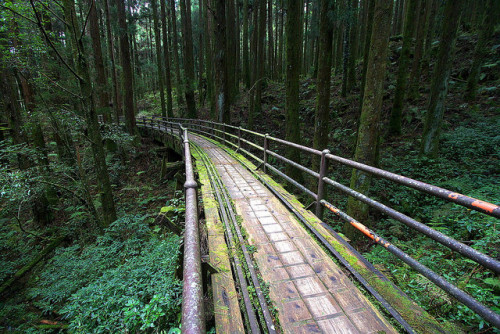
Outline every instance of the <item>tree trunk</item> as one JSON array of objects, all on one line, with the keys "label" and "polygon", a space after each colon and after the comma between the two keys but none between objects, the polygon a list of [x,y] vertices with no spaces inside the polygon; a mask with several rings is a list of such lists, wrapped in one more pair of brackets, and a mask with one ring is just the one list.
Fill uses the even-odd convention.
[{"label": "tree trunk", "polygon": [[366,24],[366,29],[364,46],[363,59],[363,64],[361,85],[360,96],[360,109],[359,107],[360,113],[362,108],[362,103],[364,95],[364,91],[366,79],[366,74],[368,66],[368,59],[370,47],[371,37],[373,25],[374,9],[375,1],[369,1],[367,11],[368,9]]},{"label": "tree trunk", "polygon": [[201,108],[204,106],[206,93],[206,80],[204,76],[205,72],[204,57],[204,45],[203,38],[204,40],[203,24],[204,20],[203,15],[203,0],[198,0],[198,25],[199,29],[198,38],[199,43],[198,46],[199,75],[198,91],[199,99],[199,107]]},{"label": "tree trunk", "polygon": [[216,106],[217,118],[219,122],[228,123],[230,122],[229,106],[227,99],[228,89],[228,82],[226,58],[226,31],[225,0],[216,0],[215,25],[215,47],[216,51],[215,64],[216,97]]},{"label": "tree trunk", "polygon": [[181,13],[183,38],[184,48],[183,47],[184,55],[185,88],[185,94],[187,109],[187,118],[195,119],[197,116],[194,92],[194,85],[195,81],[194,74],[193,42],[192,34],[191,15],[191,0],[180,0]]},{"label": "tree trunk", "polygon": [[346,89],[349,93],[356,85],[356,66],[358,38],[358,13],[358,0],[352,0],[351,7],[351,21],[350,46],[350,53],[348,62],[347,85]]},{"label": "tree trunk", "polygon": [[410,75],[408,93],[408,98],[412,100],[416,100],[419,96],[419,85],[421,70],[421,66],[425,37],[427,34],[428,23],[430,16],[432,1],[428,0],[421,0],[420,9],[417,32],[416,37],[416,43],[412,67]]},{"label": "tree trunk", "polygon": [[101,201],[103,216],[104,220],[103,227],[107,227],[117,218],[114,203],[111,185],[105,159],[105,154],[99,129],[98,117],[96,111],[94,94],[91,83],[89,70],[85,56],[85,51],[83,41],[79,36],[80,31],[77,19],[73,0],[63,0],[65,16],[70,25],[68,38],[73,48],[75,63],[77,67],[78,78],[82,96],[86,99],[85,118],[96,170],[96,175]]},{"label": "tree trunk", "polygon": [[428,28],[425,40],[424,52],[421,67],[421,71],[422,69],[424,75],[429,76],[430,66],[431,50],[433,41],[436,17],[437,8],[438,4],[438,0],[427,0],[431,2],[431,11],[429,20],[428,24]]},{"label": "tree trunk", "polygon": [[487,58],[488,52],[487,44],[494,31],[495,23],[495,13],[500,13],[498,1],[490,0],[488,0],[486,5],[483,22],[479,31],[479,35],[475,50],[473,61],[467,83],[464,99],[469,102],[476,100],[478,82],[482,65],[484,64]]},{"label": "tree trunk", "polygon": [[97,75],[96,80],[98,92],[98,112],[103,114],[105,122],[109,122],[111,117],[109,107],[109,94],[102,52],[100,33],[100,29],[98,19],[95,0],[87,0],[90,7],[89,14],[89,28],[92,41],[93,56]]},{"label": "tree trunk", "polygon": [[408,2],[404,28],[403,45],[399,62],[398,73],[392,110],[391,113],[388,134],[398,136],[401,134],[401,126],[402,114],[404,106],[404,100],[407,87],[408,77],[408,69],[410,61],[410,53],[414,30],[415,13],[417,12],[418,4],[419,0],[408,0]]},{"label": "tree trunk", "polygon": [[235,7],[234,0],[225,0],[226,6],[226,29],[225,27],[226,35],[226,58],[225,62],[227,67],[227,76],[228,86],[227,99],[226,103],[230,105],[233,103],[238,93],[237,85],[236,68],[236,37],[235,30],[236,32],[235,19]]},{"label": "tree trunk", "polygon": [[[328,0],[321,0],[320,5],[319,46],[318,72],[317,81],[317,96],[314,137],[313,148],[320,150],[325,149],[328,145],[329,123],[330,86],[331,74],[332,47],[333,35],[333,26],[329,18],[332,12],[332,3]],[[319,159],[313,159],[313,170],[317,171],[319,166]]]},{"label": "tree trunk", "polygon": [[163,53],[165,69],[165,80],[166,92],[167,94],[166,99],[167,117],[169,118],[173,117],[172,94],[171,72],[169,44],[167,32],[167,28],[166,5],[164,0],[160,0],[161,20],[162,33],[163,45]]},{"label": "tree trunk", "polygon": [[448,81],[450,73],[456,38],[463,0],[447,1],[444,11],[441,40],[437,62],[435,66],[432,80],[429,105],[425,119],[423,135],[420,152],[420,156],[432,157],[436,157],[438,153],[439,139],[442,121],[444,113],[444,104],[448,89]]},{"label": "tree trunk", "polygon": [[[300,108],[299,101],[299,79],[301,67],[302,30],[303,4],[303,0],[287,0],[287,14],[285,27],[286,49],[286,79],[285,83],[286,93],[286,101],[285,105],[286,111],[286,140],[296,143],[300,143],[300,125],[299,112]],[[286,168],[287,175],[299,182],[303,179],[299,170],[288,164]],[[286,153],[287,158],[300,163],[300,151],[287,146]]]},{"label": "tree trunk", "polygon": [[166,117],[167,115],[166,110],[165,91],[163,65],[162,59],[161,42],[160,29],[159,22],[158,7],[157,0],[151,0],[152,7],[153,11],[153,18],[155,41],[157,70],[159,86],[162,117]]},{"label": "tree trunk", "polygon": [[249,10],[248,3],[249,0],[244,0],[243,5],[243,30],[242,43],[243,65],[242,63],[243,71],[243,81],[247,89],[251,88],[250,87],[250,76],[249,65],[248,42],[248,19],[249,21],[248,14]]},{"label": "tree trunk", "polygon": [[121,100],[119,90],[119,85],[117,77],[117,72],[114,51],[114,46],[111,28],[111,24],[109,10],[109,5],[108,0],[104,0],[104,5],[106,21],[106,28],[108,47],[108,51],[111,64],[111,71],[113,94],[113,107],[115,115],[115,120],[118,124],[119,119],[122,114],[121,105]]},{"label": "tree trunk", "polygon": [[132,70],[129,39],[127,34],[128,28],[126,20],[126,14],[123,1],[119,0],[115,0],[117,8],[119,25],[121,63],[122,67],[122,82],[124,101],[125,121],[128,132],[134,136],[137,132],[135,118],[134,87],[134,78]]},{"label": "tree trunk", "polygon": [[208,0],[202,0],[204,3],[203,10],[204,22],[205,40],[204,38],[205,46],[207,77],[207,93],[209,101],[210,107],[210,118],[215,121],[216,117],[216,99],[214,79],[213,58],[212,45],[214,37],[212,26],[208,12]]},{"label": "tree trunk", "polygon": [[[390,34],[393,1],[376,0],[374,10],[374,15],[366,78],[364,98],[362,102],[362,110],[358,132],[354,160],[365,164],[372,165],[376,164],[377,150],[377,144],[379,139],[380,125],[380,119],[386,71],[388,43]],[[369,226],[368,215],[368,206],[349,196],[347,208],[347,213],[362,223]],[[351,188],[364,194],[367,194],[371,183],[371,175],[355,169],[353,169],[350,184]],[[357,239],[361,235],[348,223],[346,223],[343,230],[347,237],[353,240]]]},{"label": "tree trunk", "polygon": [[170,4],[169,20],[171,29],[170,30],[170,36],[172,36],[172,42],[173,56],[176,78],[176,97],[178,108],[180,108],[183,104],[183,90],[184,92],[183,86],[182,77],[180,73],[180,69],[181,67],[179,57],[179,48],[177,30],[177,24],[175,6],[175,1],[168,1]]},{"label": "tree trunk", "polygon": [[272,0],[269,0],[267,4],[268,8],[267,22],[268,26],[267,25],[268,45],[268,69],[267,73],[271,79],[274,78],[274,71],[275,71],[273,47],[274,47],[273,35],[272,22]]}]

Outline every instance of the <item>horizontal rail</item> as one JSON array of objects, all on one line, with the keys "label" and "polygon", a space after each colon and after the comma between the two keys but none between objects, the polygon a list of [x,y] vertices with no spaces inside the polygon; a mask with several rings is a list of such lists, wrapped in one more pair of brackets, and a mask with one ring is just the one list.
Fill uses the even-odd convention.
[{"label": "horizontal rail", "polygon": [[369,173],[404,185],[424,192],[444,199],[446,200],[466,207],[489,215],[500,219],[500,207],[494,204],[486,202],[467,196],[442,188],[419,181],[400,175],[380,169],[334,155],[328,153],[326,157],[331,160],[356,169],[364,171]]},{"label": "horizontal rail", "polygon": [[393,218],[426,235],[432,239],[457,252],[473,260],[496,273],[500,273],[500,262],[476,250],[471,247],[459,242],[452,238],[423,224],[404,214],[370,198],[350,188],[330,179],[325,177],[323,178],[324,182],[345,193],[377,209]]},{"label": "horizontal rail", "polygon": [[[471,259],[498,274],[500,273],[500,262],[454,239],[423,224],[408,216],[333,180],[325,176],[329,160],[388,180],[446,200],[473,210],[495,217],[500,219],[500,210],[499,206],[403,176],[331,154],[327,150],[321,151],[264,134],[227,124],[199,120],[197,124],[192,126],[192,130],[199,131],[193,128],[204,126],[200,124],[210,124],[212,133],[205,133],[210,137],[231,145],[241,152],[259,162],[265,172],[269,169],[303,192],[315,199],[316,203],[316,215],[321,218],[325,203],[339,211],[324,199],[324,184],[328,185],[371,206],[462,255]],[[315,156],[321,156],[321,163],[319,173],[269,150],[269,142],[274,142],[298,149]],[[498,327],[498,315],[492,317],[492,311],[480,304],[480,306],[474,304],[475,300],[462,291],[458,292],[448,286],[453,285],[440,276],[432,272],[439,277],[430,280],[458,299],[485,319]],[[268,156],[272,156],[309,174],[318,179],[318,193],[313,192],[268,163]],[[408,260],[407,255],[403,255],[391,246],[391,252],[406,263],[412,262],[414,270],[427,272],[427,268],[414,259]],[[248,139],[242,138],[241,133],[250,134],[264,139],[264,147],[257,145]],[[263,160],[241,147],[241,142],[263,152],[264,158]],[[374,240],[383,246],[386,241],[377,236]],[[355,224],[358,229],[363,225],[348,216]],[[237,131],[237,135],[226,130],[232,129]],[[366,236],[376,235],[371,230]],[[192,123],[194,120],[182,119],[184,121]],[[215,132],[220,133],[223,137],[216,136]],[[237,144],[233,143],[232,140],[237,140]]]},{"label": "horizontal rail", "polygon": [[414,259],[397,247],[393,245],[356,220],[323,199],[321,203],[327,208],[345,221],[349,223],[365,235],[386,249],[391,253],[417,271],[423,275],[442,289],[447,292],[496,327],[500,327],[500,316],[457,287],[450,283],[444,278]]}]

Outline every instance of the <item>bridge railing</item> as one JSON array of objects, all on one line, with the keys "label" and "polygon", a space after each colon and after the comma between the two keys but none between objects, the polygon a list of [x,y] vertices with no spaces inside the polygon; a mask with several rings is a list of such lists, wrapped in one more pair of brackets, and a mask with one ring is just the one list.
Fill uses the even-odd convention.
[{"label": "bridge railing", "polygon": [[[343,220],[350,224],[376,243],[381,245],[398,258],[420,273],[442,289],[454,297],[496,327],[500,328],[500,316],[465,292],[455,286],[438,274],[411,257],[407,254],[346,213],[342,211],[324,198],[326,185],[336,190],[353,197],[432,239],[489,269],[497,275],[500,274],[500,262],[493,258],[476,250],[471,247],[427,226],[408,216],[342,184],[332,179],[327,176],[328,164],[335,163],[362,171],[384,179],[410,187],[419,191],[500,219],[500,209],[497,205],[466,196],[458,193],[400,175],[331,154],[328,150],[318,150],[271,136],[232,125],[205,120],[186,119],[178,118],[171,121],[182,123],[191,131],[201,134],[219,141],[246,155],[258,163],[264,172],[271,171],[284,179],[315,201],[315,213],[321,220],[323,216],[323,208],[326,208]],[[294,166],[317,180],[317,187],[315,192],[293,179],[271,164],[269,156],[286,164]],[[318,170],[313,170],[281,155],[271,148],[280,145],[299,150],[320,161]]]},{"label": "bridge railing", "polygon": [[137,125],[164,132],[173,136],[178,136],[182,142],[184,155],[186,180],[184,184],[185,192],[185,210],[184,247],[183,274],[182,315],[182,333],[197,334],[206,332],[205,327],[201,263],[200,238],[198,221],[197,184],[195,180],[190,150],[188,129],[178,122],[173,122],[157,117],[151,117],[149,118],[137,118]]}]

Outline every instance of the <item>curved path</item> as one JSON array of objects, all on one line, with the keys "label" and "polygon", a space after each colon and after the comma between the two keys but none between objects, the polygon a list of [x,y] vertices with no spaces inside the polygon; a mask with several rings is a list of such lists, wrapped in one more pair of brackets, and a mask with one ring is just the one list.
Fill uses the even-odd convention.
[{"label": "curved path", "polygon": [[200,137],[194,135],[189,138],[203,149],[214,164],[234,203],[237,212],[242,218],[242,225],[248,234],[248,242],[257,248],[254,258],[264,281],[269,283],[269,295],[278,311],[278,316],[284,333],[398,333],[371,303],[363,295],[343,271],[309,235],[297,220],[276,197],[243,166],[218,146]]}]

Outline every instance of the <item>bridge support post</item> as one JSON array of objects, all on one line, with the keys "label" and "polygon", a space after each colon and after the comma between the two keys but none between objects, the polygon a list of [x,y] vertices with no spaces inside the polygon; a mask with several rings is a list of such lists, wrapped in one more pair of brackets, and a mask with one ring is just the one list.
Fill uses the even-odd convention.
[{"label": "bridge support post", "polygon": [[324,208],[320,201],[324,199],[325,187],[325,183],[323,179],[326,175],[328,167],[328,160],[326,159],[326,155],[330,153],[330,151],[326,149],[322,151],[319,174],[317,194],[316,207],[315,213],[318,218],[322,220],[323,218],[323,214]]},{"label": "bridge support post", "polygon": [[264,173],[267,173],[267,164],[268,156],[267,158],[268,142],[268,138],[269,134],[267,133],[266,132],[264,139],[264,143],[263,147],[264,151],[263,162],[263,169]]},{"label": "bridge support post", "polygon": [[238,131],[238,148],[237,150],[238,152],[241,148],[241,126],[239,126]]}]

